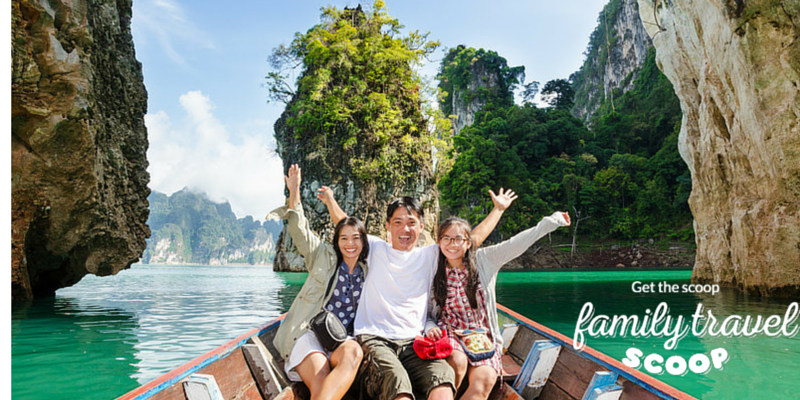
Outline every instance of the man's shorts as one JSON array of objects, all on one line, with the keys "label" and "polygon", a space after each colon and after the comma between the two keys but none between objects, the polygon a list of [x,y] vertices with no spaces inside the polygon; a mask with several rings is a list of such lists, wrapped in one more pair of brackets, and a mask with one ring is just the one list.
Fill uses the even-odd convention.
[{"label": "man's shorts", "polygon": [[455,375],[453,370],[444,359],[432,360],[423,360],[415,352],[413,348],[413,339],[401,340],[392,340],[370,335],[361,335],[357,338],[362,347],[364,354],[364,360],[360,373],[366,394],[371,398],[378,400],[392,400],[402,394],[408,394],[414,399],[427,399],[429,392],[433,389],[444,384],[448,385],[455,396]]}]

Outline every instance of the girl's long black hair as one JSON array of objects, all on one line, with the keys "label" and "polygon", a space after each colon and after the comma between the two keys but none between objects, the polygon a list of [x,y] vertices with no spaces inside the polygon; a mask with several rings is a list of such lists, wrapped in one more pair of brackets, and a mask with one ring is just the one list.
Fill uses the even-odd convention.
[{"label": "girl's long black hair", "polygon": [[[466,283],[466,292],[470,305],[473,310],[477,310],[478,306],[477,301],[477,292],[479,280],[477,271],[477,267],[474,255],[475,245],[471,236],[471,227],[467,221],[461,218],[455,217],[449,217],[439,225],[437,236],[437,240],[440,241],[445,231],[454,225],[459,225],[465,233],[470,244],[470,248],[464,253],[463,264],[467,274]],[[444,308],[445,303],[447,299],[447,274],[446,272],[447,260],[443,252],[445,250],[440,248],[437,271],[434,277],[433,284],[434,299],[439,306],[440,310]]]}]

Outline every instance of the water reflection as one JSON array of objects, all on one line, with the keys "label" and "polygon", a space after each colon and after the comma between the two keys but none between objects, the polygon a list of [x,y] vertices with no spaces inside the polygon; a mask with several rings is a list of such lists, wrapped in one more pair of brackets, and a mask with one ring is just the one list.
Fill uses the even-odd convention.
[{"label": "water reflection", "polygon": [[[707,333],[697,339],[708,349],[723,348],[728,351],[730,358],[720,375],[731,376],[738,376],[743,378],[726,382],[726,391],[712,391],[706,399],[726,399],[726,393],[760,393],[767,387],[769,395],[763,398],[795,398],[800,391],[800,374],[796,367],[796,361],[800,356],[800,337],[770,337],[760,334],[753,337],[713,337]],[[720,325],[727,317],[734,315],[766,318],[771,315],[780,315],[782,320],[791,302],[797,300],[768,298],[753,296],[728,288],[723,288],[717,295],[703,294],[695,295],[697,303],[703,302],[705,315],[710,310]]]},{"label": "water reflection", "polygon": [[138,342],[136,346],[139,372],[135,376],[139,382],[144,383],[201,354],[279,315],[280,307],[276,294],[285,284],[271,270],[263,268],[243,268],[197,267],[187,268],[162,267],[148,275],[150,279],[145,290],[132,296],[137,300],[130,305],[138,310],[140,328],[137,333]]},{"label": "water reflection", "polygon": [[280,292],[286,288],[285,281],[268,267],[232,266],[137,266],[110,277],[87,276],[75,286],[59,290],[55,298],[35,301],[32,305],[15,309],[12,319],[14,397],[30,399],[61,398],[114,398],[278,316],[285,307]]},{"label": "water reflection", "polygon": [[297,294],[305,282],[308,275],[307,273],[302,273],[282,272],[276,274],[287,284],[278,291],[277,299],[280,304],[281,313],[287,312],[289,309]]},{"label": "water reflection", "polygon": [[134,388],[139,385],[132,377],[136,371],[133,345],[136,341],[135,332],[137,325],[133,314],[119,309],[85,304],[69,299],[55,297],[35,300],[29,304],[12,308],[12,397],[16,399],[41,399],[68,398],[104,399],[115,397],[126,389]]}]

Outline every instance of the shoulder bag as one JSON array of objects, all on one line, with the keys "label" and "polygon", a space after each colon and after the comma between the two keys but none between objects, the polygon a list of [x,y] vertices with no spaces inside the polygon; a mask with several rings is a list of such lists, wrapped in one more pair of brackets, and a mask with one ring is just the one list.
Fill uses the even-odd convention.
[{"label": "shoulder bag", "polygon": [[[322,346],[327,352],[332,352],[342,343],[347,339],[347,333],[346,329],[338,317],[328,310],[323,307],[322,310],[310,320],[310,328],[314,333]],[[325,295],[323,299],[327,297],[331,289],[336,277],[336,271],[335,270],[327,287]]]}]

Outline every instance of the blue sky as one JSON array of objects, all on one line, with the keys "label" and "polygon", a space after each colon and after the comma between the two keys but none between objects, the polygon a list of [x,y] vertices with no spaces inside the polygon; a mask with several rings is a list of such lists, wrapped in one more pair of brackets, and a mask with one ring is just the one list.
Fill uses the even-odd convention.
[{"label": "blue sky", "polygon": [[[283,110],[283,104],[268,104],[264,78],[269,70],[267,58],[273,47],[291,42],[295,32],[305,31],[318,22],[321,6],[354,7],[358,2],[271,1],[135,0],[132,27],[137,59],[142,63],[148,95],[148,112],[146,119],[150,143],[149,156],[152,189],[170,194],[186,186],[205,192],[215,201],[229,200],[237,216],[253,215],[257,219],[263,219],[267,212],[284,203],[281,161],[274,153],[273,124]],[[399,1],[387,0],[387,10],[410,30],[430,31],[430,38],[441,41],[442,47],[420,72],[433,76],[445,49],[462,44],[496,51],[513,66],[525,65],[527,81],[537,80],[542,84],[552,79],[565,78],[580,67],[587,44],[605,0],[521,1]]]}]

